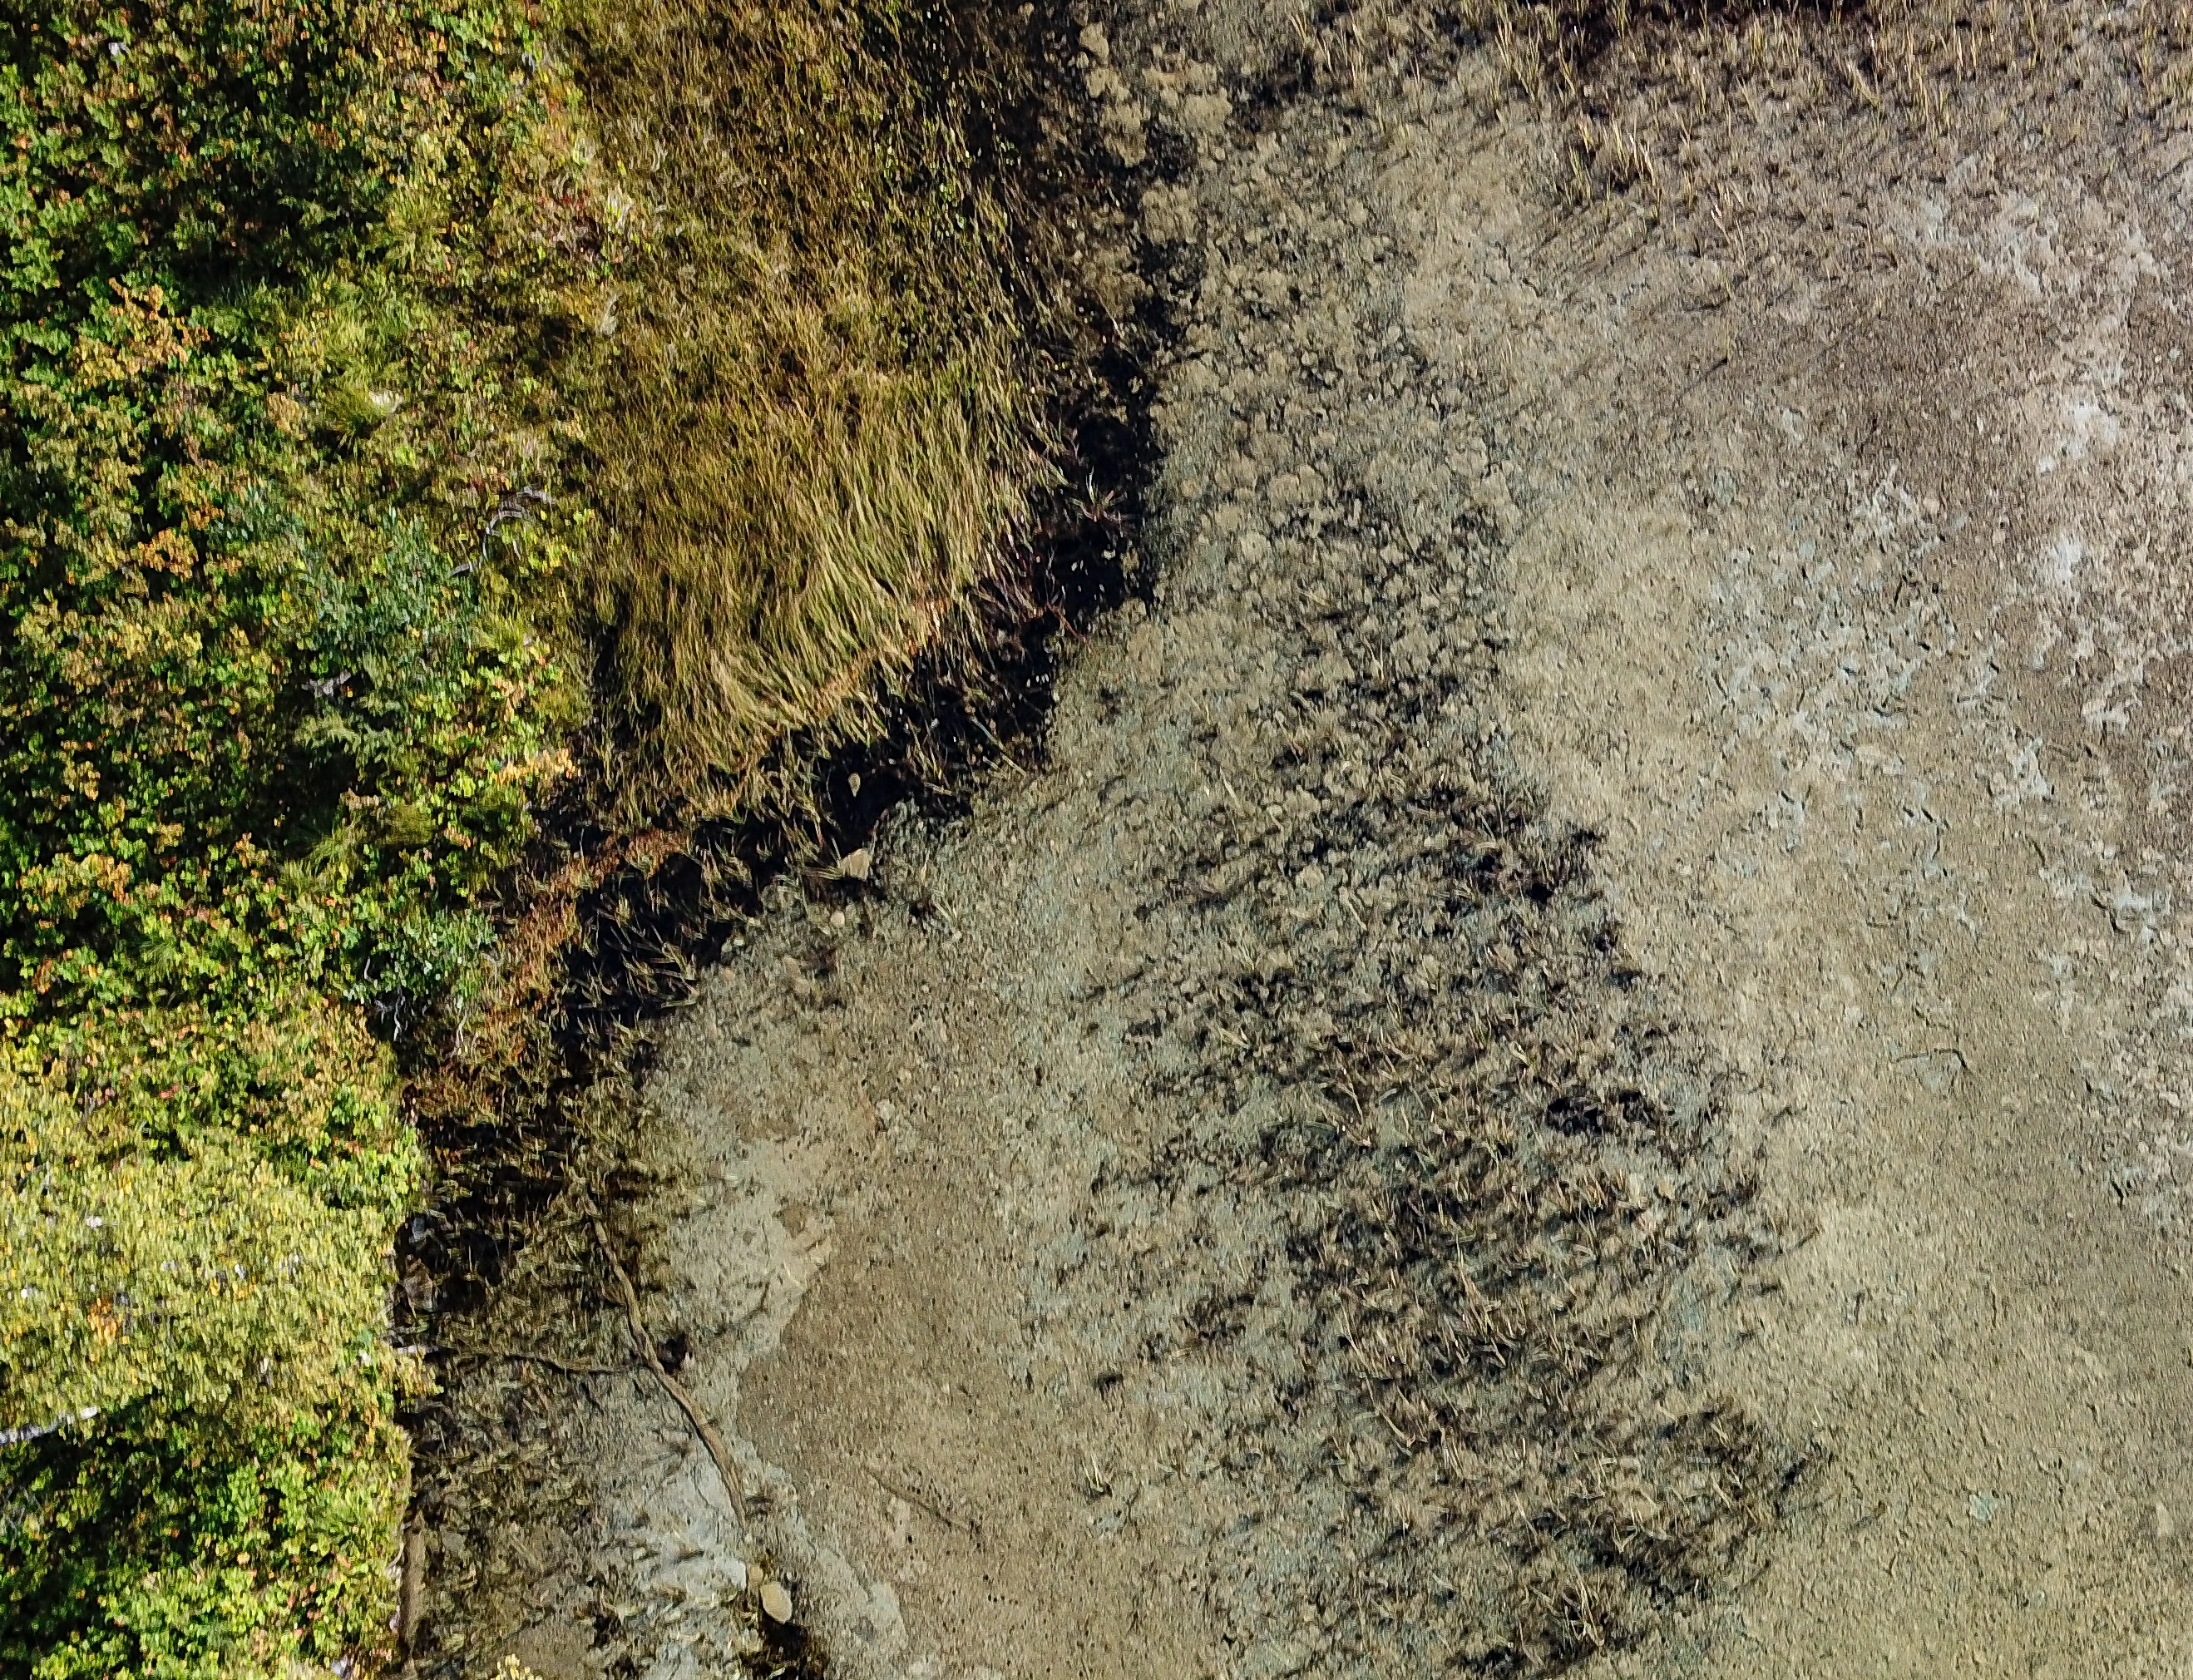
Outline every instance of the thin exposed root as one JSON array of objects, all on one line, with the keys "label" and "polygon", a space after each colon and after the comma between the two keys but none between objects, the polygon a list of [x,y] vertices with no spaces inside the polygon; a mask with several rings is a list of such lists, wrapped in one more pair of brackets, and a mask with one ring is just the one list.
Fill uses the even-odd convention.
[{"label": "thin exposed root", "polygon": [[717,1467],[735,1513],[742,1519],[744,1505],[741,1482],[724,1440],[690,1393],[664,1366],[644,1320],[635,1287],[610,1241],[598,1207],[590,1195],[584,1199],[589,1228],[616,1282],[628,1325],[644,1363],[684,1414]]}]

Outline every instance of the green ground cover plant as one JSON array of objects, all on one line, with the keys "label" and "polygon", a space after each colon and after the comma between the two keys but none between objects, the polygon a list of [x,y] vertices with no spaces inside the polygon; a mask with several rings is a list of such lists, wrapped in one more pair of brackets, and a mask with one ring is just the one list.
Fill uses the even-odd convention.
[{"label": "green ground cover plant", "polygon": [[420,1145],[402,1116],[390,1040],[457,987],[490,934],[479,897],[525,833],[527,802],[563,764],[555,740],[575,712],[543,604],[572,545],[570,519],[493,520],[556,471],[553,421],[528,356],[553,338],[558,285],[583,284],[587,267],[547,245],[539,173],[554,139],[557,89],[538,75],[540,26],[512,7],[371,0],[94,5],[59,1],[12,9],[0,26],[0,1427],[11,1434],[0,1527],[0,1671],[39,1676],[272,1672],[385,1644],[386,1565],[405,1484],[393,1403],[413,1374],[385,1337],[388,1231],[421,1186]]},{"label": "green ground cover plant", "polygon": [[[412,1120],[423,1080],[445,1107],[467,1023],[537,1004],[568,905],[512,901],[512,868],[598,712],[624,752],[587,757],[620,807],[736,809],[787,737],[843,740],[890,677],[948,629],[1034,473],[993,261],[997,224],[964,187],[948,131],[907,103],[890,10],[547,12],[514,0],[30,0],[0,14],[0,1676],[272,1676],[384,1660],[407,1470],[397,1406],[423,1376],[389,1334],[390,1236],[435,1171]],[[821,232],[848,211],[865,213],[874,255]],[[663,160],[701,156],[722,173],[678,185]],[[468,1087],[485,1104],[509,1067],[487,1064]]]}]

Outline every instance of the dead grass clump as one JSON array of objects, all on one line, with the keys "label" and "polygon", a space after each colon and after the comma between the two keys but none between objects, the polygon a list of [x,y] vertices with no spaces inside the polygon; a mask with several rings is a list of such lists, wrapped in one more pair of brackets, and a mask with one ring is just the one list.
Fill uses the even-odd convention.
[{"label": "dead grass clump", "polygon": [[[1334,658],[1371,677],[1272,703],[1252,746],[1214,749],[1205,774],[1214,788],[1269,767],[1270,780],[1210,818],[1179,868],[1162,966],[1121,1008],[1149,1022],[1154,1092],[1188,1118],[1153,1129],[1146,1184],[1126,1182],[1091,1215],[1127,1266],[1102,1287],[1138,1301],[1118,1341],[1141,1346],[1171,1390],[1241,1396],[1211,1429],[1261,1520],[1228,1534],[1211,1571],[1220,1625],[1246,1649],[1304,1615],[1293,1659],[1320,1675],[1554,1675],[1673,1626],[1738,1569],[1748,1545],[1779,1521],[1806,1458],[1714,1390],[1708,1377],[1748,1279],[1783,1241],[1716,1095],[1720,1081],[1626,964],[1620,930],[1593,892],[1591,837],[1541,817],[1492,737],[1444,732],[1497,669],[1492,638],[1436,664],[1393,657],[1422,622],[1492,623],[1491,584],[1450,573],[1457,550],[1428,536],[1412,555],[1374,525],[1357,541],[1328,538],[1319,583],[1259,598],[1297,672]],[[1140,1250],[1133,1222],[1154,1217],[1211,1236]]]},{"label": "dead grass clump", "polygon": [[579,605],[607,653],[606,706],[619,751],[605,779],[633,809],[675,800],[701,816],[800,801],[799,783],[776,750],[796,735],[810,754],[874,734],[890,686],[925,649],[976,628],[967,602],[1041,470],[1009,292],[1003,215],[974,181],[953,117],[922,93],[902,11],[863,0],[644,0],[584,9],[568,36],[615,186],[610,209],[635,249],[598,324],[605,349],[589,421],[606,525]]},{"label": "dead grass clump", "polygon": [[1722,146],[1709,136],[1757,127],[1775,110],[1839,103],[1864,109],[1912,140],[1947,133],[1959,108],[1975,100],[2001,121],[2002,94],[2014,91],[2053,106],[2065,93],[2107,89],[2105,100],[2065,100],[2041,117],[2041,142],[2073,148],[2091,139],[2095,120],[2150,121],[2182,104],[2193,83],[2193,6],[2185,0],[2139,0],[2105,9],[2065,0],[1459,0],[1457,22],[1492,43],[1505,72],[1520,89],[1567,124],[1576,185],[1589,192],[1645,185],[1658,196],[1708,193]]}]

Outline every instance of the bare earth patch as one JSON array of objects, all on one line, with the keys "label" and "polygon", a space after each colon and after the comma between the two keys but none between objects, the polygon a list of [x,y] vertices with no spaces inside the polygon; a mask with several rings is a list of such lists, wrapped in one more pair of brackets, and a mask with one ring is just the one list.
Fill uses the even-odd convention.
[{"label": "bare earth patch", "polygon": [[2168,1674],[2188,1659],[2184,1099],[2187,596],[2180,578],[2182,152],[2098,93],[2080,145],[2041,140],[2042,88],[1973,89],[1922,132],[1823,96],[1699,135],[1715,186],[1695,212],[1638,195],[1578,205],[1560,144],[1504,95],[1491,59],[1441,45],[1406,10],[1311,31],[1308,89],[1276,98],[1291,24],[1221,8],[1084,37],[1110,130],[1177,140],[1181,166],[1148,186],[1144,235],[1198,272],[1159,408],[1167,461],[1148,544],[1159,583],[1078,653],[1040,765],[1008,766],[964,822],[888,825],[867,883],[784,888],[666,1040],[650,1094],[664,1134],[648,1312],[690,1342],[685,1380],[734,1438],[743,1512],[660,1393],[627,1377],[588,1377],[555,1431],[594,1514],[508,1644],[546,1673],[713,1673],[752,1637],[759,1580],[778,1580],[838,1673],[1021,1677],[1432,1673]]}]

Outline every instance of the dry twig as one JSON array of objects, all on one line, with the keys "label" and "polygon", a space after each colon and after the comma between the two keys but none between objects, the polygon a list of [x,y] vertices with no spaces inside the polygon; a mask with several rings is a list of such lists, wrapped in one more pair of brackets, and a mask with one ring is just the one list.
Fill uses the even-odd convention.
[{"label": "dry twig", "polygon": [[399,1583],[397,1629],[399,1648],[409,1652],[422,1616],[427,1549],[425,1532],[415,1523],[404,1531]]},{"label": "dry twig", "polygon": [[724,1442],[691,1395],[665,1367],[644,1321],[635,1287],[610,1241],[598,1207],[589,1195],[585,1204],[590,1229],[615,1277],[625,1308],[627,1322],[643,1362],[684,1413],[717,1467],[736,1514],[744,1512],[741,1483]]}]

